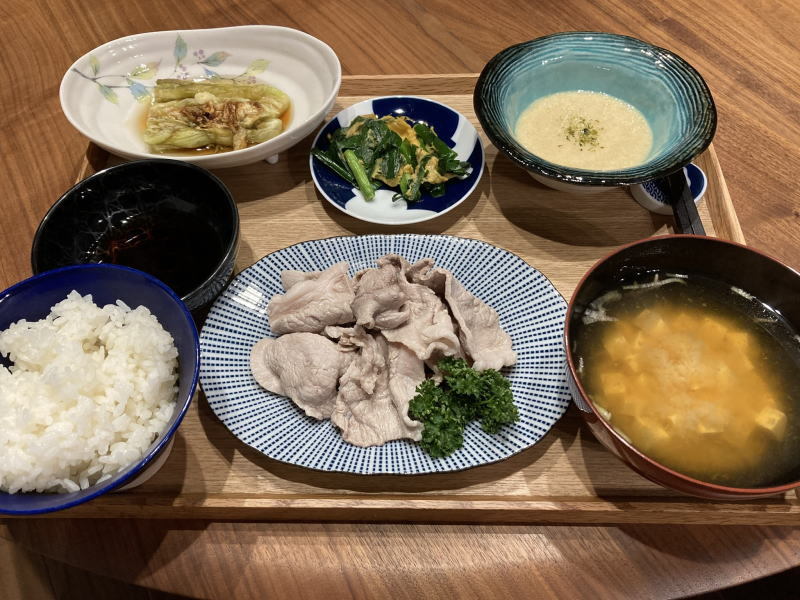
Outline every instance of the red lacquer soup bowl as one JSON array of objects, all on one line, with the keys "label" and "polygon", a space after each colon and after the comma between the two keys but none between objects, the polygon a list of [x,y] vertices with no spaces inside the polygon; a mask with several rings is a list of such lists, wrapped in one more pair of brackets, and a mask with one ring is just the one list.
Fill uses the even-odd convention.
[{"label": "red lacquer soup bowl", "polygon": [[576,346],[577,335],[583,325],[583,316],[589,304],[602,294],[641,274],[656,271],[701,276],[745,291],[781,315],[795,331],[800,330],[800,274],[776,260],[743,245],[704,236],[672,235],[642,240],[622,247],[595,264],[580,281],[570,302],[566,318],[565,341],[568,365],[568,380],[574,400],[587,424],[601,443],[638,473],[659,484],[686,494],[718,500],[752,499],[780,494],[800,485],[800,454],[795,465],[765,487],[749,488],[729,487],[699,480],[676,471],[648,457],[612,427],[595,405],[581,381],[577,367]]}]

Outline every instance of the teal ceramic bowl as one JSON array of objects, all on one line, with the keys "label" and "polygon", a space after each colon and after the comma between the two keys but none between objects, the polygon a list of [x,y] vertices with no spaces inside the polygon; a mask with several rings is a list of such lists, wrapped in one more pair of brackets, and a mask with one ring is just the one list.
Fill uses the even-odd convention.
[{"label": "teal ceramic bowl", "polygon": [[[491,59],[481,73],[474,94],[474,105],[477,116],[487,136],[501,151],[543,183],[555,187],[632,185],[665,176],[686,165],[709,145],[715,133],[717,119],[715,105],[709,89],[702,77],[690,64],[674,53],[631,37],[599,32],[564,32],[543,37],[507,48]],[[554,93],[574,90],[585,90],[605,93],[631,104],[645,116],[653,132],[653,145],[649,157],[640,165],[615,171],[593,171],[561,166],[547,161],[529,152],[517,142],[513,134],[518,117],[535,100]]]}]

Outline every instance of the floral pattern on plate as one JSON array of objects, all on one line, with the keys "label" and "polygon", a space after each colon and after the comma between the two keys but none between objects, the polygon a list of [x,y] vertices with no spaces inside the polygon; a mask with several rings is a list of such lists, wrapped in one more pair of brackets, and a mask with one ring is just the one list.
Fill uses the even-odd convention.
[{"label": "floral pattern on plate", "polygon": [[[262,58],[253,59],[244,71],[235,75],[220,73],[209,68],[221,66],[232,54],[226,51],[216,51],[208,56],[203,48],[192,51],[194,62],[187,62],[188,45],[182,36],[177,33],[173,51],[174,65],[171,73],[159,75],[185,80],[190,78],[203,79],[223,78],[246,84],[258,83],[256,77],[267,69],[269,61]],[[128,89],[137,102],[150,103],[152,86],[148,86],[137,80],[154,80],[159,73],[160,64],[166,61],[162,59],[140,64],[125,74],[100,74],[101,66],[99,59],[94,55],[89,55],[88,62],[89,75],[74,66],[71,70],[87,80],[97,85],[99,91],[106,100],[115,104],[120,104],[115,89]]]},{"label": "floral pattern on plate", "polygon": [[76,60],[63,76],[59,94],[63,112],[72,125],[100,147],[127,159],[148,158],[162,155],[153,153],[142,138],[142,124],[146,104],[151,100],[154,81],[159,78],[207,78],[217,76],[250,83],[254,77],[285,92],[291,98],[291,116],[284,132],[270,140],[243,149],[213,154],[168,155],[172,158],[212,168],[234,167],[274,158],[308,136],[321,123],[335,101],[341,80],[341,67],[335,53],[323,42],[301,31],[279,26],[252,25],[227,28],[152,32],[132,35],[105,43]]}]

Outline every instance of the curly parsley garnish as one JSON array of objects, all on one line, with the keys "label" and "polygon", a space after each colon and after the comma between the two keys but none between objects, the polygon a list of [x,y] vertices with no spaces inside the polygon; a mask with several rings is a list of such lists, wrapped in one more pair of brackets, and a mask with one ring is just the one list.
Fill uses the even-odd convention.
[{"label": "curly parsley garnish", "polygon": [[439,361],[437,366],[444,376],[440,386],[429,378],[417,387],[415,396],[409,404],[409,416],[424,423],[421,444],[422,448],[433,457],[446,457],[462,446],[464,429],[470,421],[479,420],[484,431],[496,434],[502,426],[518,421],[518,411],[513,401],[509,380],[496,370],[490,369],[480,372],[470,368],[464,359],[445,357]]}]

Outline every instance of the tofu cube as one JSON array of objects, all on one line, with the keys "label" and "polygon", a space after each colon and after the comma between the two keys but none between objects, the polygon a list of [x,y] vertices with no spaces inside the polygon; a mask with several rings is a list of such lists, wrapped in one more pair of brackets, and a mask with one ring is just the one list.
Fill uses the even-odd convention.
[{"label": "tofu cube", "polygon": [[756,425],[775,439],[780,441],[785,433],[787,421],[786,414],[775,408],[769,406],[762,409],[757,415],[755,419]]},{"label": "tofu cube", "polygon": [[619,399],[616,404],[615,411],[619,416],[623,416],[637,418],[642,413],[648,413],[648,402],[638,394],[629,394],[624,397]]},{"label": "tofu cube", "polygon": [[621,395],[625,394],[627,390],[626,379],[622,373],[616,372],[611,372],[601,374],[601,383],[604,395],[608,396],[615,395]]},{"label": "tofu cube", "polygon": [[715,404],[705,403],[704,408],[698,416],[696,431],[702,436],[723,434],[727,429],[730,418],[726,411]]},{"label": "tofu cube", "polygon": [[595,402],[594,405],[598,412],[605,421],[612,421],[612,413],[606,409],[597,402]]},{"label": "tofu cube", "polygon": [[640,417],[637,424],[639,431],[637,436],[640,441],[639,445],[645,451],[662,446],[668,442],[670,438],[668,431],[655,420],[644,417]]},{"label": "tofu cube", "polygon": [[666,323],[658,312],[652,309],[643,309],[633,320],[636,325],[643,331],[651,335],[663,335],[668,329]]},{"label": "tofu cube", "polygon": [[716,366],[714,374],[716,382],[717,388],[730,388],[734,382],[734,373],[728,365],[724,363],[721,363]]},{"label": "tofu cube", "polygon": [[620,361],[629,351],[629,344],[623,333],[618,329],[614,329],[605,334],[603,341],[603,345],[606,351],[613,361]]},{"label": "tofu cube", "polygon": [[705,436],[712,435],[718,435],[724,433],[724,428],[720,422],[700,422],[697,428],[697,432],[701,435]]},{"label": "tofu cube", "polygon": [[635,376],[634,381],[635,388],[641,393],[649,394],[657,388],[658,383],[656,379],[652,374],[645,372],[641,372]]},{"label": "tofu cube", "polygon": [[700,324],[699,331],[707,343],[716,344],[724,343],[729,330],[728,326],[723,322],[721,320],[710,317],[704,317]]},{"label": "tofu cube", "polygon": [[631,339],[630,349],[635,352],[640,352],[644,347],[647,340],[647,336],[640,330],[636,330]]},{"label": "tofu cube", "polygon": [[726,343],[730,348],[730,349],[743,354],[749,352],[752,342],[752,338],[750,334],[744,331],[732,330],[727,333],[726,338]]},{"label": "tofu cube", "polygon": [[671,324],[673,330],[680,331],[691,331],[697,327],[697,320],[688,314],[682,312],[673,318]]},{"label": "tofu cube", "polygon": [[632,445],[633,445],[633,443],[630,437],[626,434],[624,430],[618,426],[614,426],[615,431],[627,442]]},{"label": "tofu cube", "polygon": [[622,358],[622,363],[627,366],[630,371],[639,374],[642,370],[642,360],[639,354],[635,353],[631,353]]},{"label": "tofu cube", "polygon": [[681,431],[691,428],[692,422],[691,424],[690,418],[687,414],[682,412],[670,414],[666,419],[674,430]]}]

